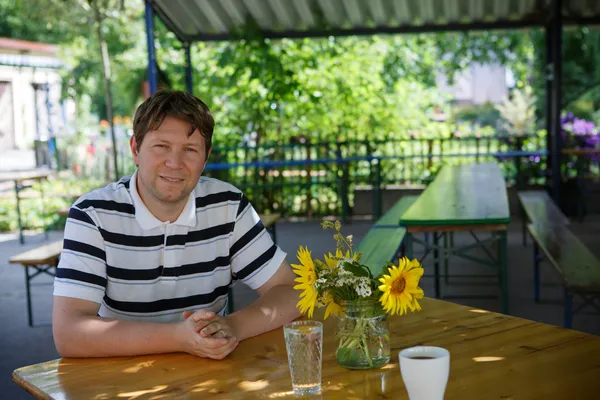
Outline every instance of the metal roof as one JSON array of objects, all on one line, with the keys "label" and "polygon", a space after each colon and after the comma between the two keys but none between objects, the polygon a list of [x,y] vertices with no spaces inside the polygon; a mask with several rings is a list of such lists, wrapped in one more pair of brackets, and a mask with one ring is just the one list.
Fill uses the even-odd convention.
[{"label": "metal roof", "polygon": [[[151,1],[154,10],[169,28],[183,41],[199,41],[226,40],[238,37],[234,34],[249,23],[267,38],[361,35],[384,33],[400,33],[512,28],[538,26],[544,25],[550,16],[551,0],[145,0]],[[563,0],[563,12],[564,24],[581,24],[600,23],[600,0]]]}]

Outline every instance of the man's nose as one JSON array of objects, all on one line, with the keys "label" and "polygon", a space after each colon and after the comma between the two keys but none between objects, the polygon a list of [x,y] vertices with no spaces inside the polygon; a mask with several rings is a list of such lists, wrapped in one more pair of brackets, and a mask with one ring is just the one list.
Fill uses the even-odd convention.
[{"label": "man's nose", "polygon": [[174,169],[178,169],[182,167],[183,163],[183,152],[175,150],[171,150],[165,160],[165,165],[170,168]]}]

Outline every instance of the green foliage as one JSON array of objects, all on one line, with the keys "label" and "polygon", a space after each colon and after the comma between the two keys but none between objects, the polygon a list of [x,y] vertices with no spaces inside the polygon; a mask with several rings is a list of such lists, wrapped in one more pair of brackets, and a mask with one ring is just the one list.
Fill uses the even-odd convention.
[{"label": "green foliage", "polygon": [[[64,225],[65,217],[58,217],[57,211],[70,207],[74,200],[80,196],[102,185],[101,181],[70,177],[35,183],[32,187],[21,192],[21,200],[20,205],[22,222],[24,229],[39,229],[45,227],[59,229]],[[0,231],[15,231],[18,227],[17,221],[16,200],[13,192],[6,192],[7,196],[0,197]],[[40,187],[44,192],[44,200],[40,195]]]},{"label": "green foliage", "polygon": [[489,103],[479,104],[460,107],[457,107],[453,115],[454,120],[458,122],[463,121],[477,124],[483,127],[487,126],[496,127],[499,119],[500,119],[500,113],[493,104]]},{"label": "green foliage", "polygon": [[[573,104],[580,99],[592,102],[594,109],[598,109],[600,105],[600,71],[597,67],[600,62],[600,30],[584,26],[566,28],[563,33],[562,74],[562,109],[570,111],[574,108],[581,112],[580,105]],[[535,50],[531,81],[538,101],[538,115],[544,113],[546,105],[546,60],[545,35],[543,30],[536,29],[531,32],[529,36]],[[590,113],[588,109],[584,114]]]},{"label": "green foliage", "polygon": [[504,126],[507,132],[513,135],[519,136],[523,136],[531,132],[535,126],[535,108],[536,100],[531,87],[527,86],[522,89],[517,89],[513,90],[511,98],[504,99],[502,103],[497,104],[496,108],[505,122]]}]

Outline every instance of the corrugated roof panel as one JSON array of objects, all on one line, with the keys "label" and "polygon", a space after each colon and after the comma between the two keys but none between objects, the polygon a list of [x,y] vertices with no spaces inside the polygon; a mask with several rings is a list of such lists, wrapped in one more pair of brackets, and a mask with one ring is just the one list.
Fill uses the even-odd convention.
[{"label": "corrugated roof panel", "polygon": [[[153,7],[168,26],[183,40],[221,40],[230,38],[230,33],[253,19],[267,37],[280,37],[325,36],[331,34],[364,34],[382,32],[406,32],[450,30],[459,30],[523,26],[542,26],[549,18],[551,0],[153,0]],[[565,24],[582,22],[600,22],[600,0],[563,0]]]},{"label": "corrugated roof panel", "polygon": [[297,0],[292,3],[300,18],[300,23],[301,29],[304,29],[315,26],[315,19],[311,10],[310,5],[312,2],[309,0]]},{"label": "corrugated roof panel", "polygon": [[284,0],[268,0],[268,4],[269,4],[277,19],[282,27],[289,30],[294,29],[296,25],[297,17],[294,10],[293,4],[291,2]]},{"label": "corrugated roof panel", "polygon": [[230,25],[227,17],[223,10],[220,8],[219,3],[216,3],[209,0],[195,0],[196,3],[199,9],[203,11],[206,16],[206,18],[214,29],[214,31],[221,33],[226,33],[229,31]]}]

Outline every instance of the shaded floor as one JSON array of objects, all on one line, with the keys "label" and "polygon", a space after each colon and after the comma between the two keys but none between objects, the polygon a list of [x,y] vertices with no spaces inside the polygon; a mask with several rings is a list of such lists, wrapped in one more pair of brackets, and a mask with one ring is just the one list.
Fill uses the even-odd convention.
[{"label": "shaded floor", "polygon": [[[7,260],[11,256],[44,243],[43,235],[27,236],[25,246],[19,245],[15,234],[0,234],[0,399],[30,398],[10,380],[14,368],[50,360],[58,357],[53,344],[51,326],[27,327],[24,276],[22,267],[8,264]],[[563,317],[562,296],[563,292],[556,274],[548,264],[542,267],[542,303],[535,303],[533,299],[532,244],[525,248],[521,245],[520,221],[516,220],[510,225],[509,240],[509,269],[511,314],[517,316],[561,326]],[[302,222],[284,222],[277,225],[278,244],[288,253],[288,261],[295,262],[295,254],[299,245],[307,245],[317,257],[332,250],[335,244],[330,231],[322,231],[318,221]],[[448,285],[442,281],[442,295],[450,301],[500,312],[499,287],[487,279],[468,280],[463,278],[450,280]],[[51,278],[43,277],[39,282],[48,285],[35,287],[33,291],[34,319],[35,323],[48,323],[51,318],[52,295]],[[590,215],[583,224],[573,222],[571,229],[600,258],[600,215]],[[600,316],[584,313],[576,316],[574,320],[574,329],[600,335]],[[450,273],[466,273],[491,274],[483,267],[475,267],[469,262],[456,259],[450,263]],[[343,227],[344,234],[353,234],[355,243],[359,241],[371,226],[371,221],[355,221]],[[235,298],[236,308],[245,306],[256,298],[254,292],[240,285],[235,288]],[[427,296],[434,296],[433,278],[424,278],[421,284]],[[469,241],[468,234],[457,234],[454,240],[458,243]],[[62,238],[62,232],[51,232],[50,240]],[[430,263],[425,261],[426,274],[430,274],[432,270]],[[470,298],[476,295],[488,298]]]}]

